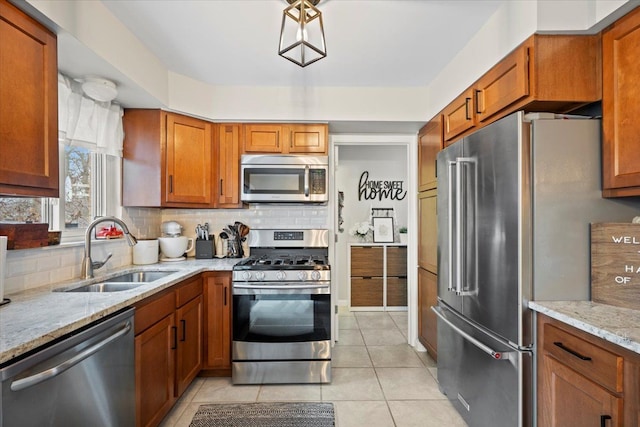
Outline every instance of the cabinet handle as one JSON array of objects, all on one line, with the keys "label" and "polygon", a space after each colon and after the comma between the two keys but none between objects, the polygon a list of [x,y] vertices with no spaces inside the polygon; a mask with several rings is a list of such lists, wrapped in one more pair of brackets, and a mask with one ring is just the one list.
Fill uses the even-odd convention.
[{"label": "cabinet handle", "polygon": [[613,418],[609,415],[601,415],[601,419],[600,424],[601,422],[601,427],[606,427],[606,422],[607,420],[611,420]]},{"label": "cabinet handle", "polygon": [[437,179],[438,175],[437,160],[438,159],[434,160],[434,162],[435,168],[434,166],[435,172],[435,176]]},{"label": "cabinet handle", "polygon": [[186,320],[183,319],[179,322],[181,322],[182,328],[182,337],[180,341],[183,342],[186,340]]},{"label": "cabinet handle", "polygon": [[585,356],[567,347],[561,342],[554,342],[553,344],[556,346],[569,353],[583,361],[588,361],[592,360],[591,357]]},{"label": "cabinet handle", "polygon": [[290,148],[293,148],[293,141],[294,133],[292,130],[290,133]]},{"label": "cabinet handle", "polygon": [[220,196],[223,196],[223,179],[220,179]]},{"label": "cabinet handle", "polygon": [[471,120],[470,114],[469,103],[471,100],[471,98],[465,98],[465,116],[466,120]]},{"label": "cabinet handle", "polygon": [[177,328],[176,326],[172,326],[173,338],[173,344],[171,348],[172,349],[177,349]]},{"label": "cabinet handle", "polygon": [[226,306],[227,304],[227,288],[225,285],[223,292],[223,305]]},{"label": "cabinet handle", "polygon": [[173,176],[171,175],[169,175],[169,193],[172,193],[173,191]]},{"label": "cabinet handle", "polygon": [[482,114],[482,112],[480,109],[480,95],[482,91],[478,90],[475,90],[475,94],[476,112],[478,114]]}]

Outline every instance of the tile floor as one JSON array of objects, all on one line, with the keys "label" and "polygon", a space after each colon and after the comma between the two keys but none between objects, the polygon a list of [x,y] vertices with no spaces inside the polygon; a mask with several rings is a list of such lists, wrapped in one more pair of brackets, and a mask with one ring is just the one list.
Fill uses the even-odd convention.
[{"label": "tile floor", "polygon": [[334,403],[337,427],[411,427],[467,426],[464,421],[439,391],[436,380],[436,365],[426,353],[417,352],[406,343],[407,323],[407,312],[345,312],[339,316],[339,341],[333,349],[332,362],[332,383],[324,385],[250,385],[232,386],[230,378],[197,378],[162,423],[161,427],[187,427],[200,404],[219,402],[311,401],[326,401]]}]

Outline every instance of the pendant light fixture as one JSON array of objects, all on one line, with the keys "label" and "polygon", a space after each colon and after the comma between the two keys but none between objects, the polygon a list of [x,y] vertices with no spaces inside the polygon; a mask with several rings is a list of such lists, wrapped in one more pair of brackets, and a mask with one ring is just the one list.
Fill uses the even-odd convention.
[{"label": "pendant light fixture", "polygon": [[326,57],[326,49],[324,31],[322,17],[322,13],[315,7],[321,0],[286,0],[290,5],[283,11],[283,15],[279,47],[279,55],[289,60],[302,67],[304,67],[321,59]]}]

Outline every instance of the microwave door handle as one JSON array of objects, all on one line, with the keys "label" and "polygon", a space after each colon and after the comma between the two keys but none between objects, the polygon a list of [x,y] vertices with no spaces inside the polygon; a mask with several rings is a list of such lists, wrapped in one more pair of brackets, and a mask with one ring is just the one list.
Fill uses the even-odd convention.
[{"label": "microwave door handle", "polygon": [[305,165],[305,169],[304,186],[304,193],[305,197],[309,198],[309,178],[310,176],[309,165]]}]

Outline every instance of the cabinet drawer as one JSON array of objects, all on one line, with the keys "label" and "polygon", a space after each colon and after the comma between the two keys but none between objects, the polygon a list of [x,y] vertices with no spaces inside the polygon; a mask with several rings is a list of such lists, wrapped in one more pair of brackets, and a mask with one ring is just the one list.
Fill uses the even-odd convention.
[{"label": "cabinet drawer", "polygon": [[399,277],[387,277],[387,306],[403,307],[407,306],[407,279]]},{"label": "cabinet drawer", "polygon": [[383,276],[383,247],[375,246],[364,246],[360,247],[351,247],[351,276],[366,277]]},{"label": "cabinet drawer", "polygon": [[387,276],[407,276],[407,247],[393,247],[389,246],[391,247],[387,247]]},{"label": "cabinet drawer", "polygon": [[383,304],[383,277],[365,277],[367,278],[351,277],[351,306],[358,307],[381,307]]},{"label": "cabinet drawer", "polygon": [[582,339],[549,324],[544,324],[544,351],[552,355],[559,361],[597,383],[615,392],[623,392],[623,357],[608,351],[591,342]]},{"label": "cabinet drawer", "polygon": [[175,308],[175,295],[173,290],[170,291],[159,296],[148,302],[146,300],[140,305],[135,307],[135,333],[136,335],[174,312]]},{"label": "cabinet drawer", "polygon": [[189,282],[179,286],[176,290],[176,303],[175,307],[178,308],[182,306],[197,296],[202,294],[202,279],[198,278]]}]

